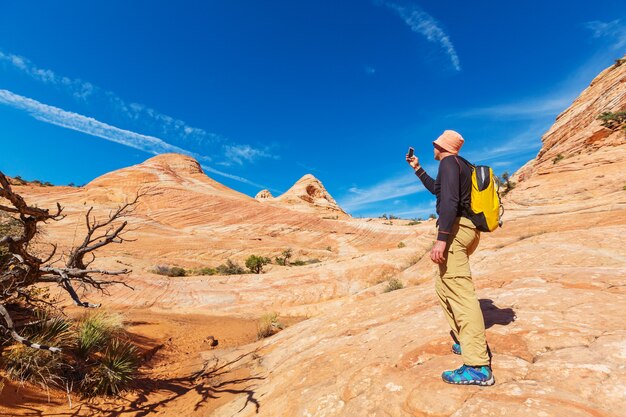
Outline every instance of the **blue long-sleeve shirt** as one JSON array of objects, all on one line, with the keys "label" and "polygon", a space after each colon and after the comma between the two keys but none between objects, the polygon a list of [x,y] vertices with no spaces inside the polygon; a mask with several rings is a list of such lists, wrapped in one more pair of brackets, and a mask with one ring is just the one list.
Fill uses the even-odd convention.
[{"label": "blue long-sleeve shirt", "polygon": [[471,168],[461,159],[453,155],[445,156],[440,162],[436,180],[429,176],[424,169],[420,167],[415,173],[420,179],[424,185],[432,194],[436,195],[436,211],[439,216],[437,221],[438,229],[438,233],[437,240],[443,241],[447,241],[456,217],[462,216],[462,205],[469,206],[471,187]]}]

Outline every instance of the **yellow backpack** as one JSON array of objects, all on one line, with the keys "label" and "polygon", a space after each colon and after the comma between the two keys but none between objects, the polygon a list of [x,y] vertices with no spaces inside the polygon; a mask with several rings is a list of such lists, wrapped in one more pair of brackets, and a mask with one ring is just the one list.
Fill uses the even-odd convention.
[{"label": "yellow backpack", "polygon": [[472,185],[470,196],[470,207],[464,206],[462,209],[463,216],[468,217],[474,224],[478,230],[486,232],[494,231],[497,227],[502,227],[502,216],[504,211],[499,194],[499,185],[491,167],[482,165],[475,166],[463,158],[458,156],[471,167],[472,173],[471,179]]}]

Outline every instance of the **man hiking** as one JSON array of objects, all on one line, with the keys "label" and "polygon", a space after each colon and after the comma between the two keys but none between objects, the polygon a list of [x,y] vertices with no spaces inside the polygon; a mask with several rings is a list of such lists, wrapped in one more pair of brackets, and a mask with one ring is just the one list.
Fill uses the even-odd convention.
[{"label": "man hiking", "polygon": [[442,372],[444,382],[457,384],[493,385],[495,381],[491,368],[482,313],[471,276],[469,257],[477,248],[480,238],[480,233],[470,219],[463,216],[464,208],[470,206],[471,178],[471,167],[458,154],[464,142],[460,134],[452,130],[446,130],[434,142],[434,158],[440,162],[437,176],[435,180],[428,175],[420,165],[417,157],[406,155],[406,159],[426,188],[436,196],[436,210],[439,217],[437,221],[438,230],[437,239],[430,253],[431,260],[439,265],[439,276],[436,280],[435,289],[456,343],[451,347],[454,353],[462,355],[463,365],[455,370]]}]

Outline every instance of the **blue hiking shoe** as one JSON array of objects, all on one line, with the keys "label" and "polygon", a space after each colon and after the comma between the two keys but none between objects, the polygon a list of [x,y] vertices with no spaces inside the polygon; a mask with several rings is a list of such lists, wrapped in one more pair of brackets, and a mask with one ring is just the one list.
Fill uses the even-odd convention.
[{"label": "blue hiking shoe", "polygon": [[454,343],[452,346],[452,351],[454,354],[461,355],[462,351],[461,352],[461,347],[459,343]]},{"label": "blue hiking shoe", "polygon": [[477,368],[469,366],[463,365],[459,368],[451,371],[444,371],[442,374],[442,378],[446,383],[455,384],[472,385],[489,386],[495,384],[495,379],[489,366],[484,366]]}]

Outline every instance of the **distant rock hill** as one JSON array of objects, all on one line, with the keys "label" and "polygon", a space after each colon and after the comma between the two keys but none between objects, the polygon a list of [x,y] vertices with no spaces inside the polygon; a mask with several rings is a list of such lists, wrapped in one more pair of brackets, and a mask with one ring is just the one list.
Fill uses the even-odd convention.
[{"label": "distant rock hill", "polygon": [[273,196],[269,190],[265,189],[261,191],[255,196],[255,199],[260,200],[269,199],[273,198]]},{"label": "distant rock hill", "polygon": [[330,194],[325,188],[321,181],[311,174],[306,174],[297,181],[291,188],[281,195],[272,199],[270,193],[265,194],[266,189],[259,193],[256,198],[261,201],[268,202],[295,210],[319,214],[327,217],[346,218],[350,217],[336,202]]}]

